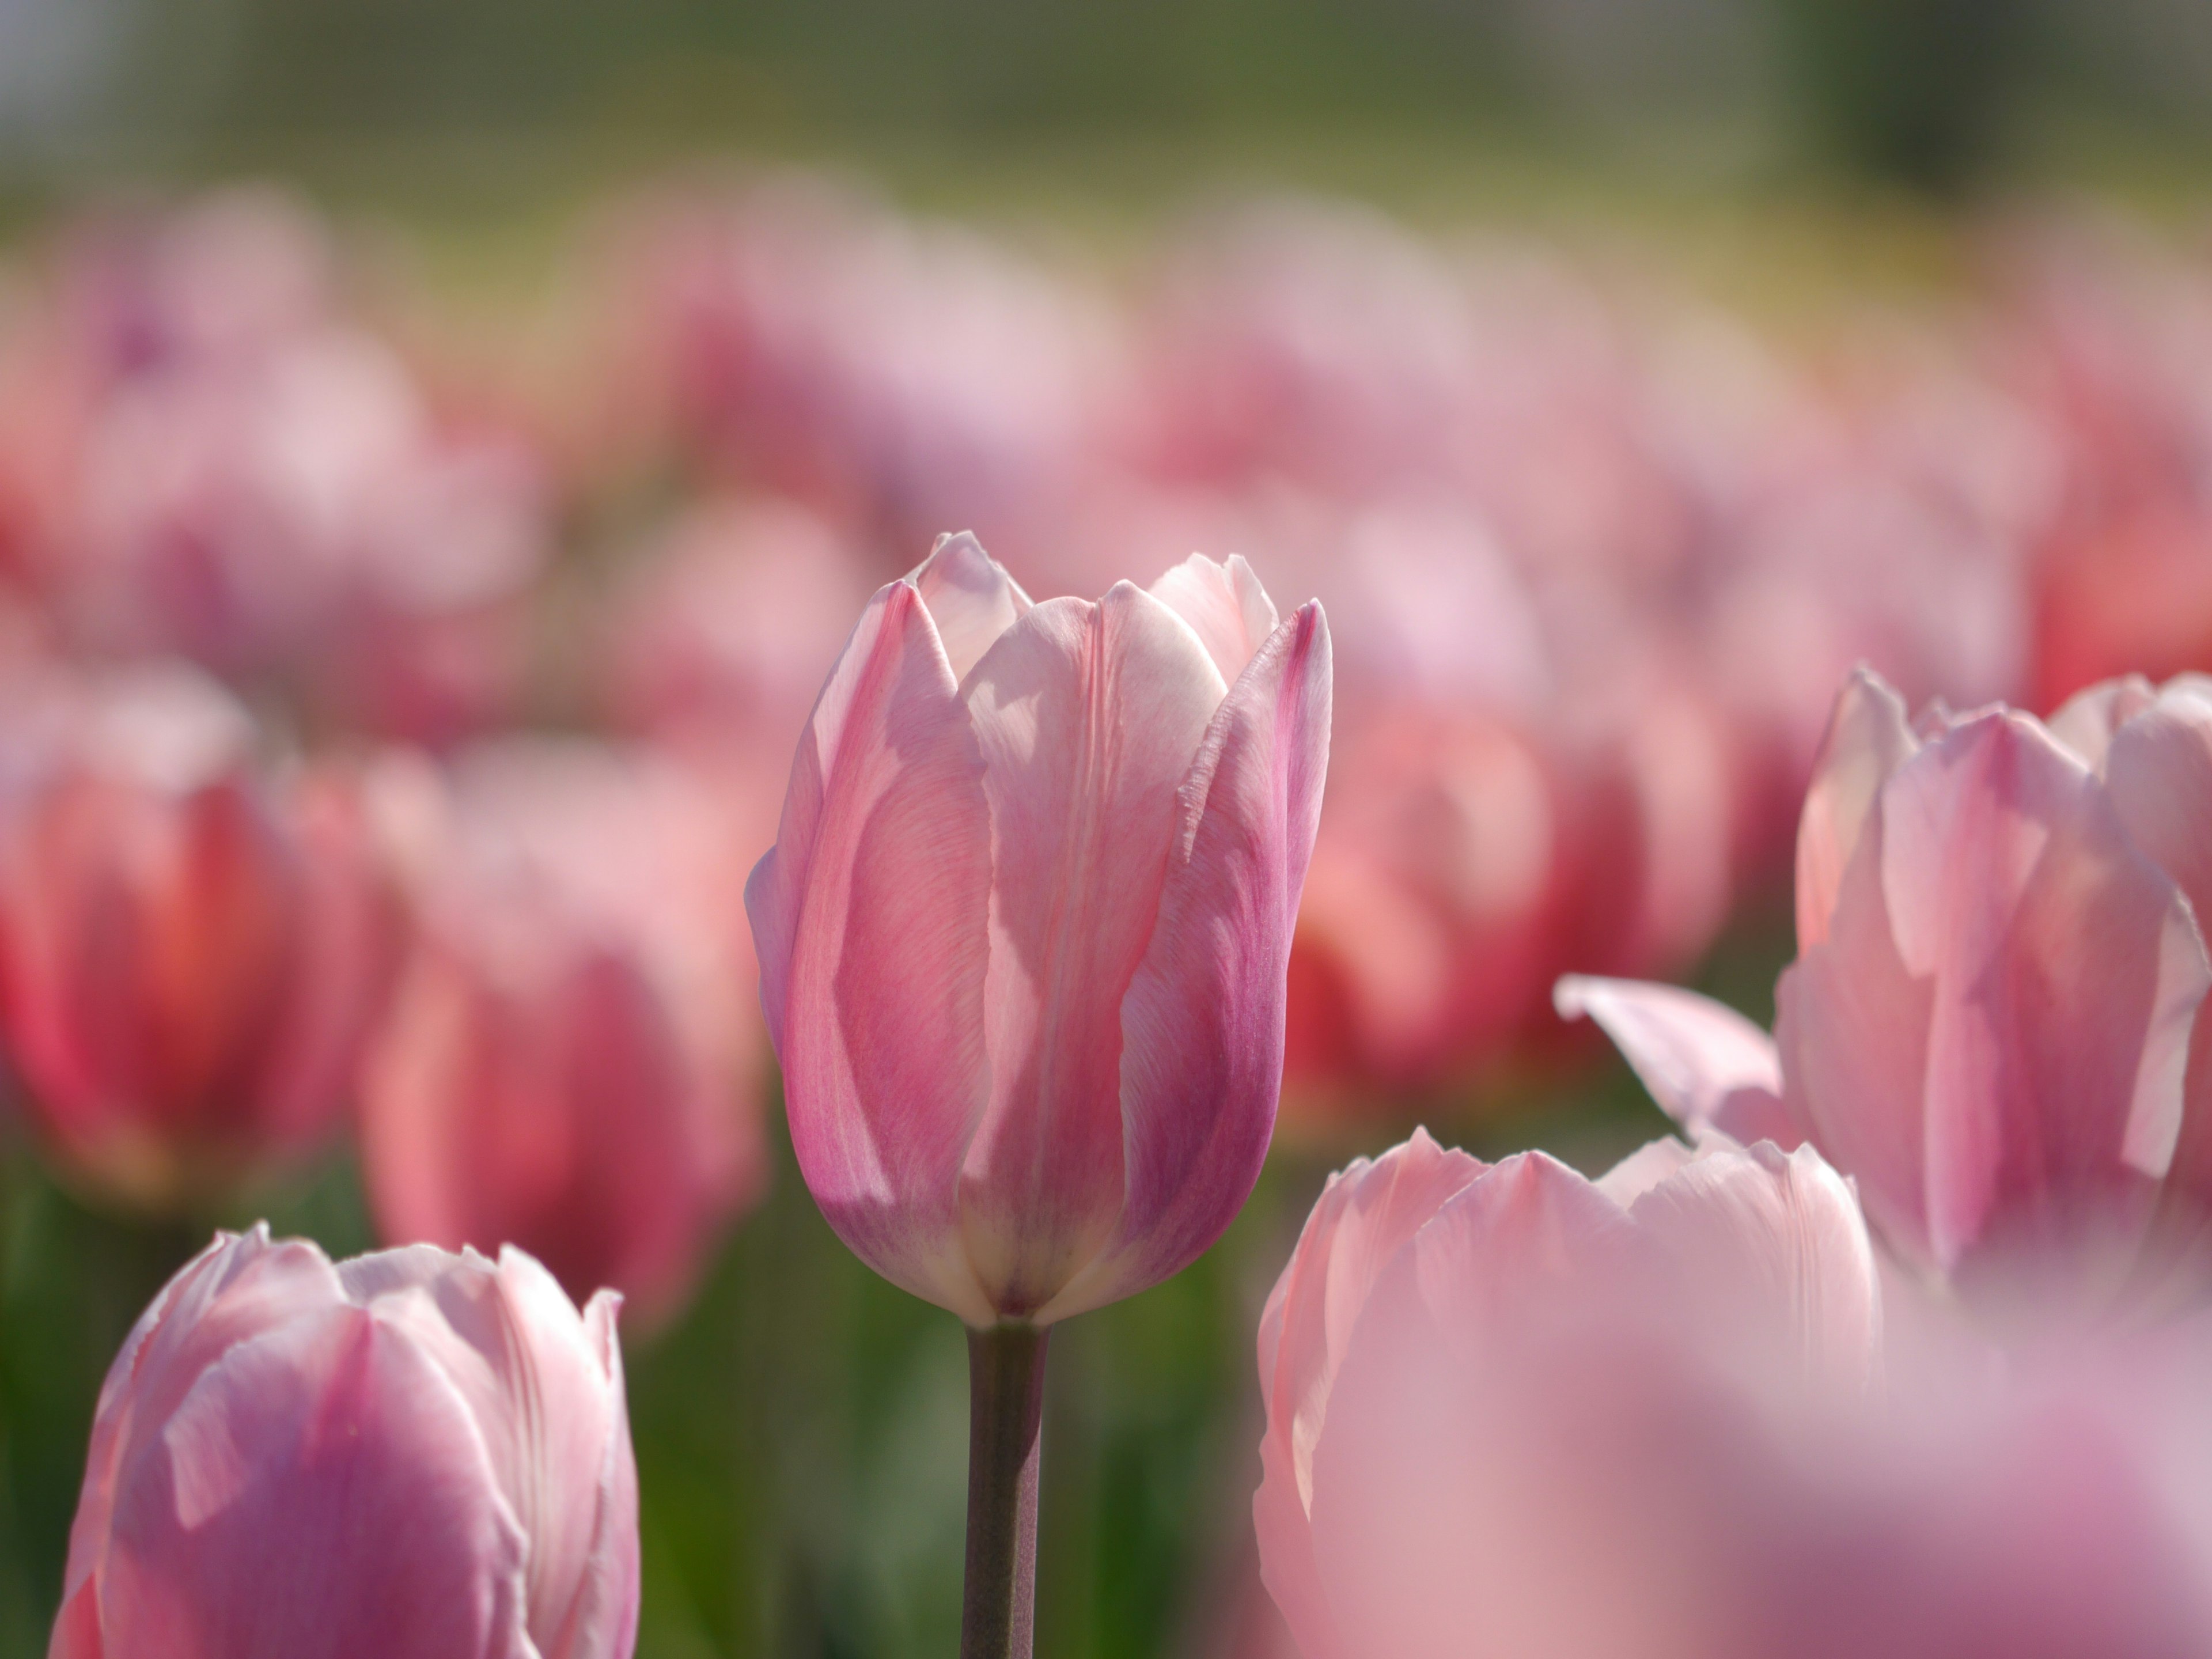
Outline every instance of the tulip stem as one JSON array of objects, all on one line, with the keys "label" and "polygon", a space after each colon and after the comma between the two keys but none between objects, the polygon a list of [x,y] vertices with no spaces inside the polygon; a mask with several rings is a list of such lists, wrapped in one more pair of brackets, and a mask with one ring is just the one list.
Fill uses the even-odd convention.
[{"label": "tulip stem", "polygon": [[969,1474],[961,1659],[1031,1659],[1033,1638],[1042,1412],[1048,1331],[1025,1323],[1006,1322],[969,1333],[971,1389]]}]

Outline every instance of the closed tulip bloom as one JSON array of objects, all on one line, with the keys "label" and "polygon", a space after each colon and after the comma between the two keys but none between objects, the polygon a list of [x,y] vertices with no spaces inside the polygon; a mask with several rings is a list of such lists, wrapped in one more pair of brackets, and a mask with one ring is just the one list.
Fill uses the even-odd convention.
[{"label": "closed tulip bloom", "polygon": [[1799,957],[1780,981],[1775,1044],[1736,1017],[1684,993],[1603,981],[1563,983],[1561,1006],[1585,1007],[1607,1026],[1668,1109],[1688,1122],[1808,1140],[1857,1182],[1871,1223],[1892,1251],[1918,1271],[1961,1283],[2057,1270],[2084,1285],[2125,1286],[2166,1220],[2195,1218],[2212,1194],[2204,1061],[2192,1061],[2191,1035],[2212,978],[2190,896],[2211,892],[2201,817],[2192,812],[2212,778],[2212,708],[2185,688],[2153,701],[2148,686],[2089,693],[2052,729],[2008,708],[1911,722],[1890,688],[1863,671],[1844,690],[1805,803],[1796,860]]},{"label": "closed tulip bloom", "polygon": [[77,1178],[117,1199],[160,1210],[216,1196],[312,1155],[330,1138],[348,1103],[355,1058],[380,1005],[398,941],[398,910],[373,854],[356,789],[334,772],[274,775],[255,763],[246,715],[211,684],[185,674],[151,672],[73,696],[44,732],[19,735],[30,748],[0,831],[0,1024],[43,1143]]},{"label": "closed tulip bloom", "polygon": [[363,1173],[379,1232],[387,1243],[527,1249],[576,1297],[611,1285],[650,1321],[678,1305],[724,1224],[759,1189],[763,1171],[757,1114],[765,1057],[740,915],[744,832],[756,817],[675,765],[637,753],[578,743],[510,739],[465,752],[443,776],[398,769],[383,775],[380,800],[409,844],[422,925],[362,1073]]},{"label": "closed tulip bloom", "polygon": [[1726,1652],[1739,1616],[1724,1591],[1741,1540],[1731,1530],[1764,1473],[1729,1446],[1853,1416],[1879,1376],[1880,1297],[1872,1254],[1849,1187],[1812,1152],[1656,1142],[1595,1183],[1538,1153],[1487,1165],[1417,1133],[1410,1141],[1331,1178],[1265,1309],[1258,1346],[1267,1425],[1255,1515],[1264,1578],[1307,1659],[1486,1654],[1622,1659]]},{"label": "closed tulip bloom", "polygon": [[491,1260],[420,1246],[331,1263],[312,1243],[272,1240],[262,1226],[244,1236],[222,1235],[166,1286],[126,1340],[101,1392],[49,1659],[626,1659],[634,1644],[639,1580],[636,1492],[613,1293],[597,1295],[581,1315],[537,1262],[515,1249]]},{"label": "closed tulip bloom", "polygon": [[2202,1319],[2008,1367],[1968,1345],[1939,1368],[1897,1369],[1873,1249],[1850,1186],[1810,1148],[1657,1141],[1593,1183],[1536,1153],[1486,1165],[1420,1136],[1330,1181],[1266,1308],[1259,1351],[1267,1419],[1255,1517],[1263,1575],[1307,1659],[1984,1659],[1984,1655],[2182,1659],[2212,1639],[2202,1403],[2212,1330]]},{"label": "closed tulip bloom", "polygon": [[778,842],[747,887],[769,1024],[783,1066],[795,1152],[811,1189],[843,1240],[886,1278],[982,1327],[1004,1318],[1045,1324],[1135,1292],[1186,1266],[1218,1236],[1248,1195],[1269,1140],[1281,1073],[1285,961],[1326,769],[1330,683],[1328,631],[1316,605],[1282,623],[1248,566],[1192,558],[1146,591],[1121,583],[1095,604],[1066,598],[1036,605],[970,537],[956,536],[872,600],[824,690],[796,758]]}]

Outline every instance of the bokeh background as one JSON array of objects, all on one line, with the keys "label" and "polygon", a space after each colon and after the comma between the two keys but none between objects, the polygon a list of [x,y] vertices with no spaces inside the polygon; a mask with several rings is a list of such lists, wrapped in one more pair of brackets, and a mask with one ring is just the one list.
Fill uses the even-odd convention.
[{"label": "bokeh background", "polygon": [[[1040,1651],[1070,1659],[1274,1652],[1245,1521],[1257,1468],[1252,1338],[1261,1300],[1328,1170],[1420,1122],[1483,1153],[1539,1144],[1595,1169],[1661,1126],[1619,1063],[1549,1014],[1550,979],[1571,969],[1677,976],[1765,1018],[1785,959],[1793,799],[1840,673],[1869,659],[1915,696],[2053,703],[2102,673],[2212,666],[2212,14],[2197,0],[0,0],[0,571],[5,581],[7,817],[35,815],[50,728],[17,716],[95,669],[185,658],[228,684],[275,767],[331,756],[448,768],[514,730],[646,746],[714,794],[737,872],[765,844],[797,722],[861,596],[969,525],[1039,594],[1151,578],[1190,548],[1247,554],[1281,603],[1320,592],[1337,620],[1340,726],[1330,808],[1294,970],[1291,1092],[1276,1152],[1248,1211],[1213,1254],[1170,1283],[1055,1334],[1047,1427]],[[653,1316],[625,1330],[644,1499],[647,1656],[945,1655],[955,1648],[964,1484],[965,1357],[956,1322],[877,1281],[830,1237],[796,1175],[740,966],[714,982],[713,1098],[747,1149]],[[22,1074],[0,1120],[0,1656],[43,1652],[98,1381],[138,1309],[213,1226],[269,1218],[349,1253],[406,1229],[345,1147],[274,1180],[161,1205],[123,1201],[58,1153]],[[656,1109],[621,1067],[544,1088],[544,1109],[621,1126]],[[454,927],[453,865],[451,883],[402,884],[412,927]],[[660,933],[624,912],[621,948]]]}]

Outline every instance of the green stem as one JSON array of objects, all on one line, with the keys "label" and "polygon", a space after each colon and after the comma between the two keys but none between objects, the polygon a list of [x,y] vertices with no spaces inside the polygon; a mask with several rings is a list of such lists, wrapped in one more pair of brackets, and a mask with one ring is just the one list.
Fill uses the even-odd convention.
[{"label": "green stem", "polygon": [[1048,1331],[1024,1323],[1004,1323],[969,1333],[971,1385],[969,1480],[961,1659],[1031,1659],[1033,1639],[1041,1425]]}]

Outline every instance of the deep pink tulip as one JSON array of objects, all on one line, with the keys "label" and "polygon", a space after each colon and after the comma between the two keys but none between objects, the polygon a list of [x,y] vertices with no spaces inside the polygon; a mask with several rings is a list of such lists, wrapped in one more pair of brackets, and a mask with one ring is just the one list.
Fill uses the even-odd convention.
[{"label": "deep pink tulip", "polygon": [[1750,1440],[1854,1415],[1878,1375],[1881,1295],[1865,1230],[1846,1184],[1811,1152],[1655,1142],[1595,1184],[1538,1153],[1487,1165],[1417,1133],[1409,1142],[1333,1177],[1267,1303],[1258,1341],[1267,1426],[1255,1513],[1264,1577],[1308,1659],[1418,1659],[1468,1653],[1622,1659],[1718,1652],[1736,1614],[1723,1595],[1735,1505],[1750,1492],[1741,1456],[1713,1443],[1717,1426]]},{"label": "deep pink tulip", "polygon": [[597,1295],[581,1315],[541,1267],[518,1250],[491,1260],[416,1246],[333,1264],[311,1243],[272,1240],[261,1226],[243,1236],[223,1235],[167,1285],[131,1334],[101,1392],[49,1659],[626,1659],[634,1644],[639,1584],[636,1489],[612,1292]]},{"label": "deep pink tulip", "polygon": [[1236,1214],[1255,1179],[1273,1121],[1282,1059],[1285,959],[1327,765],[1330,682],[1328,630],[1317,605],[1282,623],[1247,565],[1191,558],[1146,591],[1120,583],[1101,601],[1032,601],[969,536],[957,536],[872,600],[822,695],[794,764],[779,842],[747,886],[769,1024],[782,1063],[795,1149],[808,1184],[841,1238],[890,1280],[983,1327],[1001,1317],[1048,1322],[1135,1292],[1194,1261]]},{"label": "deep pink tulip", "polygon": [[77,1177],[118,1199],[161,1209],[216,1195],[310,1156],[328,1140],[349,1102],[356,1056],[380,1006],[400,941],[399,906],[380,870],[356,784],[333,770],[274,776],[254,762],[247,716],[210,684],[179,672],[152,672],[62,697],[42,731],[17,733],[33,752],[0,815],[0,1024],[41,1139]]},{"label": "deep pink tulip", "polygon": [[518,738],[465,752],[443,780],[416,772],[387,774],[382,803],[407,831],[419,903],[420,932],[362,1071],[362,1169],[379,1232],[388,1243],[527,1249],[575,1296],[611,1285],[648,1321],[670,1312],[682,1298],[724,1224],[758,1190],[763,1170],[757,1115],[766,1060],[740,914],[747,813],[675,765],[637,753]]},{"label": "deep pink tulip", "polygon": [[1665,988],[1570,980],[1560,996],[1606,1024],[1667,1109],[1690,1125],[1808,1139],[1858,1182],[1871,1224],[1898,1256],[1921,1271],[1970,1279],[2027,1266],[2041,1275],[2067,1262],[2089,1283],[2118,1290],[2168,1219],[2191,1225],[2212,1193],[2204,1099],[2212,1066],[2191,1062],[2191,1032],[2212,981],[2190,896],[2212,890],[2203,822],[2193,808],[2212,786],[2212,708],[2185,689],[2152,702],[2148,687],[2115,687],[2083,700],[2053,730],[2007,708],[1911,723],[1888,686],[1863,671],[1844,690],[1803,811],[1797,864],[1798,959],[1780,981],[1776,1045],[1728,1012]]}]

